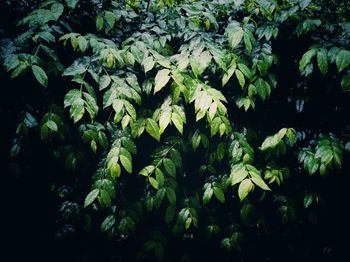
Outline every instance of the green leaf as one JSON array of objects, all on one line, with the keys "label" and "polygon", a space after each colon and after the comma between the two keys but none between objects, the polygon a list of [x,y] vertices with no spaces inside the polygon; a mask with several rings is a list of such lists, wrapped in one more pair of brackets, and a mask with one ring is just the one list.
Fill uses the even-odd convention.
[{"label": "green leaf", "polygon": [[167,158],[165,158],[164,160],[163,158],[163,163],[164,167],[168,174],[172,176],[173,177],[177,176],[176,175],[176,167],[173,161]]},{"label": "green leaf", "polygon": [[102,189],[100,192],[100,197],[99,199],[101,203],[102,204],[108,207],[109,206],[111,206],[111,198],[108,192],[107,191]]},{"label": "green leaf", "polygon": [[246,198],[249,193],[253,188],[254,186],[250,179],[244,179],[240,184],[238,190],[239,197],[242,202],[245,198]]},{"label": "green leaf", "polygon": [[124,168],[128,173],[132,173],[132,165],[131,158],[125,155],[124,156],[121,152],[120,159],[121,163]]},{"label": "green leaf", "polygon": [[149,56],[145,58],[144,59],[142,63],[142,64],[144,68],[145,73],[146,73],[151,70],[152,70],[155,64],[155,62],[152,56]]},{"label": "green leaf", "polygon": [[271,190],[268,186],[260,176],[261,175],[254,173],[256,172],[250,172],[251,178],[251,179],[254,183],[255,184],[261,188],[265,190],[269,190],[269,191]]},{"label": "green leaf", "polygon": [[320,49],[317,53],[317,60],[318,66],[322,74],[325,75],[328,71],[328,66],[327,55],[327,51],[324,49]]},{"label": "green leaf", "polygon": [[91,204],[92,204],[99,194],[100,190],[99,192],[99,189],[95,189],[91,191],[86,197],[84,202],[84,206],[85,208]]},{"label": "green leaf", "polygon": [[120,165],[119,164],[115,162],[116,163],[111,164],[109,167],[109,171],[112,178],[115,179],[119,177],[120,177],[121,171]]},{"label": "green leaf", "polygon": [[171,222],[173,219],[175,215],[175,206],[173,205],[169,205],[166,210],[165,215],[165,221],[167,224],[171,223]]},{"label": "green leaf", "polygon": [[84,106],[80,105],[72,105],[72,107],[70,109],[70,115],[73,119],[74,123],[78,122],[83,116],[85,111],[85,110]]},{"label": "green leaf", "polygon": [[57,131],[56,132],[58,131],[58,127],[56,123],[54,121],[50,120],[46,122],[47,127],[53,131]]},{"label": "green leaf", "polygon": [[225,201],[225,197],[223,192],[221,188],[219,187],[214,186],[213,188],[214,194],[218,200],[222,203],[226,202]]},{"label": "green leaf", "polygon": [[209,185],[204,192],[203,197],[203,203],[204,205],[208,203],[211,199],[214,192],[214,191],[211,185]]},{"label": "green leaf", "polygon": [[342,78],[341,82],[341,86],[344,91],[350,91],[350,74],[346,75],[345,74]]},{"label": "green leaf", "polygon": [[176,194],[173,188],[169,187],[167,187],[166,190],[166,194],[169,201],[172,205],[175,205],[176,203]]},{"label": "green leaf", "polygon": [[310,63],[312,58],[313,58],[316,53],[316,49],[311,49],[307,51],[302,57],[302,58],[299,63],[299,69],[300,71],[304,70],[306,66]]},{"label": "green leaf", "polygon": [[80,52],[84,52],[87,49],[88,43],[86,39],[82,36],[79,36],[77,40],[78,45],[80,50],[82,51]]},{"label": "green leaf", "polygon": [[96,153],[97,149],[97,145],[95,140],[91,140],[90,146],[93,152]]},{"label": "green leaf", "polygon": [[154,138],[158,141],[160,141],[160,131],[158,125],[153,119],[149,118],[147,118],[146,121],[146,131]]},{"label": "green leaf", "polygon": [[112,228],[116,221],[115,217],[114,215],[110,215],[106,217],[103,221],[101,225],[101,231],[103,232],[107,231],[111,228]]},{"label": "green leaf", "polygon": [[154,186],[155,189],[159,189],[159,185],[157,180],[155,178],[151,177],[149,177],[149,181],[153,188]]},{"label": "green leaf", "polygon": [[103,75],[99,80],[99,90],[102,90],[106,88],[111,82],[111,78],[107,75]]},{"label": "green leaf", "polygon": [[163,69],[159,71],[158,72],[155,78],[155,82],[154,93],[155,93],[161,90],[168,82],[170,78],[169,73],[170,75],[170,70],[168,69]]},{"label": "green leaf", "polygon": [[254,76],[253,75],[251,71],[245,64],[239,63],[238,66],[239,70],[249,79],[250,79]]},{"label": "green leaf", "polygon": [[250,31],[246,30],[244,33],[243,39],[244,41],[245,46],[248,51],[249,55],[252,51],[252,39],[254,42],[254,38],[252,38],[252,33]]},{"label": "green leaf", "polygon": [[243,90],[245,84],[245,80],[244,76],[241,71],[240,72],[237,68],[235,71],[235,74],[237,78],[239,83]]},{"label": "green leaf", "polygon": [[116,17],[113,12],[109,11],[105,11],[104,14],[104,18],[105,16],[106,21],[110,28],[113,28],[116,21]]},{"label": "green leaf", "polygon": [[19,76],[19,75],[24,73],[28,67],[28,64],[26,63],[21,62],[12,73],[11,76],[11,78],[15,78],[15,77]]},{"label": "green leaf", "polygon": [[45,124],[41,126],[40,131],[40,136],[42,140],[47,140],[48,138],[48,126]]},{"label": "green leaf", "polygon": [[36,79],[39,83],[45,87],[47,87],[48,83],[48,78],[44,70],[40,67],[36,65],[32,65],[32,71]]},{"label": "green leaf", "polygon": [[232,65],[228,70],[223,76],[222,81],[222,86],[225,86],[226,84],[230,79],[234,73],[236,68],[236,65]]},{"label": "green leaf", "polygon": [[255,85],[258,95],[264,100],[269,96],[271,92],[271,88],[269,84],[264,80],[262,78],[259,78],[255,81]]},{"label": "green leaf", "polygon": [[240,27],[236,27],[228,34],[230,44],[233,49],[240,43],[243,37],[244,33],[243,29]]},{"label": "green leaf", "polygon": [[342,50],[337,54],[336,59],[336,64],[339,72],[343,71],[350,63],[350,51],[346,50]]},{"label": "green leaf", "polygon": [[238,164],[234,166],[231,171],[231,184],[232,186],[238,183],[239,183],[248,176],[248,173],[245,168],[242,164]]},{"label": "green leaf", "polygon": [[155,166],[151,165],[145,167],[138,173],[141,175],[147,177],[155,170]]},{"label": "green leaf", "polygon": [[86,72],[90,63],[90,58],[88,57],[82,57],[77,59],[76,59],[71,66],[70,66],[63,72],[63,76],[74,76],[80,74],[82,74]]},{"label": "green leaf", "polygon": [[309,193],[305,195],[304,200],[304,207],[307,208],[312,204],[313,200],[313,194]]},{"label": "green leaf", "polygon": [[174,112],[171,115],[171,120],[172,122],[175,126],[178,131],[182,134],[183,132],[183,120],[182,118],[178,113]]},{"label": "green leaf", "polygon": [[162,169],[156,168],[155,172],[156,176],[156,179],[160,187],[163,187],[164,186],[164,182],[165,180],[163,172],[160,170]]},{"label": "green leaf", "polygon": [[190,217],[186,219],[185,224],[185,229],[188,230],[192,222],[192,218]]},{"label": "green leaf", "polygon": [[171,120],[171,116],[172,112],[170,107],[165,110],[162,110],[160,115],[159,122],[160,133],[163,133],[165,129],[166,129],[169,124]]},{"label": "green leaf", "polygon": [[66,2],[69,8],[70,7],[72,9],[73,9],[77,6],[75,5],[80,1],[78,0],[66,0]]},{"label": "green leaf", "polygon": [[73,105],[81,105],[83,104],[83,100],[81,99],[82,93],[80,90],[76,89],[72,89],[65,95],[64,102],[64,107],[67,107]]},{"label": "green leaf", "polygon": [[197,77],[203,73],[210,63],[212,58],[212,57],[209,52],[210,51],[205,51],[201,53],[197,56],[193,56],[190,61],[190,64],[193,72],[196,77]]},{"label": "green leaf", "polygon": [[96,16],[96,18],[95,22],[96,28],[98,31],[102,30],[104,23],[103,17],[101,15],[97,15],[99,16]]}]

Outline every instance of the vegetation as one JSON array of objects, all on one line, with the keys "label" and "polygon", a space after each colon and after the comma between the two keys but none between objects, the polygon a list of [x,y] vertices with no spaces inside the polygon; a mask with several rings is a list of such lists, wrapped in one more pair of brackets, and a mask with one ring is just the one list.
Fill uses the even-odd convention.
[{"label": "vegetation", "polygon": [[[341,256],[343,227],[348,223],[344,214],[347,196],[350,142],[349,102],[350,80],[350,10],[346,1],[279,0],[155,0],[151,1],[69,0],[23,1],[1,2],[3,31],[1,43],[2,81],[1,111],[6,123],[7,171],[8,187],[20,182],[22,192],[15,199],[29,213],[45,215],[38,222],[28,219],[21,228],[30,233],[46,232],[42,240],[55,255],[45,261],[209,261],[213,260],[226,261],[333,261]],[[41,259],[43,252],[36,248],[30,250],[35,258]],[[15,236],[29,242],[31,236]],[[33,223],[40,228],[29,229]]]}]

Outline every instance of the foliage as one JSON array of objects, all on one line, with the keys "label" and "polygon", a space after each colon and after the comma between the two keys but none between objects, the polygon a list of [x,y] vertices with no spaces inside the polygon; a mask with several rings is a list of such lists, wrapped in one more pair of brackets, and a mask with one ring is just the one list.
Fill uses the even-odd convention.
[{"label": "foliage", "polygon": [[[29,139],[40,139],[59,166],[74,177],[76,194],[74,201],[80,205],[78,228],[86,234],[101,234],[111,239],[132,244],[132,259],[174,260],[196,258],[182,250],[177,253],[171,246],[184,240],[214,242],[222,253],[248,258],[249,242],[245,240],[257,235],[272,236],[276,223],[280,228],[312,224],[322,203],[321,192],[314,192],[306,175],[327,176],[335,180],[349,156],[348,92],[350,88],[350,23],[346,20],[347,6],[335,7],[340,15],[334,20],[322,1],[300,0],[193,1],[187,0],[123,1],[46,0],[32,5],[18,22],[16,35],[1,39],[3,67],[15,85],[23,85],[38,96],[34,101],[21,94],[23,102],[10,153],[10,162],[21,172],[21,155],[29,154],[25,145]],[[52,191],[57,193],[62,182],[57,173],[51,177]],[[318,111],[320,101],[327,104],[318,119],[307,110]],[[332,126],[337,113],[341,120]]]}]

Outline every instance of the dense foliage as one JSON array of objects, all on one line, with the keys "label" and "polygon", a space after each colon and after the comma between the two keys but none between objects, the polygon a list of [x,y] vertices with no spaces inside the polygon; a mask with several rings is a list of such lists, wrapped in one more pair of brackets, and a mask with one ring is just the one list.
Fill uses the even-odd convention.
[{"label": "dense foliage", "polygon": [[[13,224],[37,225],[29,234],[45,231],[44,240],[54,256],[46,260],[85,261],[200,261],[221,260],[258,261],[315,261],[322,258],[331,261],[341,255],[342,243],[340,239],[346,216],[343,212],[347,197],[350,142],[349,102],[350,80],[350,35],[349,8],[344,1],[279,0],[155,0],[151,1],[69,0],[49,0],[45,1],[2,1],[1,75],[2,79],[1,111],[7,124],[3,137],[7,138],[7,188],[22,182],[16,204],[25,206],[26,214],[34,213],[43,214],[38,223],[24,217],[15,219]],[[34,257],[41,258],[45,251],[33,248]],[[31,236],[14,236],[23,239],[30,242]]]}]

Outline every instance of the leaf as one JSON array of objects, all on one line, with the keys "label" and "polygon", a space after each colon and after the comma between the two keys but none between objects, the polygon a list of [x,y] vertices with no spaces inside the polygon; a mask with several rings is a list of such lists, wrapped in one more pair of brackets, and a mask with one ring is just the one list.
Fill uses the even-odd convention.
[{"label": "leaf", "polygon": [[101,231],[103,232],[107,231],[111,228],[112,228],[116,221],[115,217],[114,215],[110,215],[106,217],[103,221],[101,225]]},{"label": "leaf", "polygon": [[91,191],[86,197],[84,202],[84,206],[85,208],[94,202],[94,201],[97,197],[100,191],[98,190],[100,189],[95,189]]},{"label": "leaf", "polygon": [[221,188],[219,187],[214,186],[213,188],[214,194],[218,200],[222,203],[226,202],[225,201],[225,197],[223,192]]},{"label": "leaf", "polygon": [[241,71],[240,72],[237,68],[235,71],[235,74],[237,78],[239,83],[243,90],[245,84],[245,80],[244,76]]},{"label": "leaf", "polygon": [[106,88],[111,82],[111,78],[107,75],[103,75],[99,80],[99,90],[102,90]]},{"label": "leaf", "polygon": [[45,87],[47,87],[48,83],[48,78],[44,70],[40,67],[36,65],[32,65],[32,71],[36,79],[39,83]]},{"label": "leaf", "polygon": [[83,105],[72,105],[72,107],[70,109],[70,114],[71,118],[73,118],[74,123],[78,122],[83,116],[85,112],[85,109]]},{"label": "leaf", "polygon": [[104,22],[103,17],[100,15],[96,16],[95,24],[96,26],[97,31],[98,31],[102,30]]},{"label": "leaf", "polygon": [[113,12],[109,11],[105,11],[104,14],[105,19],[110,28],[113,28],[116,21],[116,17]]},{"label": "leaf", "polygon": [[146,73],[151,70],[152,70],[155,64],[155,62],[152,56],[149,56],[145,58],[144,59],[142,63],[142,64],[144,68],[145,73]]},{"label": "leaf", "polygon": [[322,49],[317,52],[317,60],[318,66],[322,74],[325,75],[328,71],[328,66],[327,55],[327,51],[324,49]]},{"label": "leaf", "polygon": [[[48,138],[48,127],[45,123],[40,129],[40,136],[42,140],[47,140]],[[14,148],[16,148],[15,146]]]},{"label": "leaf", "polygon": [[28,64],[26,63],[21,62],[12,73],[11,76],[11,78],[15,78],[15,77],[19,76],[19,75],[24,73],[28,67]]},{"label": "leaf", "polygon": [[299,63],[299,69],[300,71],[304,70],[306,66],[310,63],[312,58],[313,58],[316,53],[316,49],[311,49],[307,51],[302,57],[302,58]]},{"label": "leaf", "polygon": [[166,210],[165,215],[165,221],[168,225],[173,219],[175,214],[175,206],[173,205],[169,205]]},{"label": "leaf", "polygon": [[242,164],[237,164],[232,168],[230,178],[231,176],[231,184],[232,186],[238,183],[239,183],[248,176],[248,173],[245,168]]},{"label": "leaf", "polygon": [[269,84],[264,80],[262,78],[259,78],[255,81],[255,85],[258,95],[264,100],[269,96],[271,92],[271,88]]},{"label": "leaf", "polygon": [[204,205],[208,203],[211,199],[214,192],[214,191],[211,185],[209,185],[204,192],[203,197],[203,203]]},{"label": "leaf", "polygon": [[177,176],[176,175],[176,167],[173,161],[167,158],[165,158],[164,160],[163,158],[163,163],[164,167],[168,174],[172,176],[173,177]]},{"label": "leaf", "polygon": [[228,70],[223,76],[222,81],[222,86],[225,86],[226,84],[230,79],[234,73],[236,68],[236,65],[232,65]]},{"label": "leaf", "polygon": [[67,107],[73,105],[81,105],[83,104],[83,100],[81,99],[82,93],[80,90],[76,89],[72,89],[65,95],[64,100],[64,107]]},{"label": "leaf", "polygon": [[167,187],[166,190],[166,194],[169,201],[172,205],[175,205],[176,203],[176,194],[173,188],[169,187]]},{"label": "leaf", "polygon": [[190,64],[193,72],[196,77],[197,77],[203,73],[210,63],[212,58],[209,51],[205,51],[201,53],[197,56],[193,56],[190,61]]},{"label": "leaf", "polygon": [[145,167],[138,173],[141,175],[147,177],[155,170],[155,166],[151,165]]},{"label": "leaf", "polygon": [[153,188],[154,186],[155,189],[159,189],[159,185],[157,180],[155,178],[151,177],[149,177],[149,181]]},{"label": "leaf", "polygon": [[251,71],[245,64],[239,63],[238,66],[239,70],[249,79],[250,79],[254,76],[253,75]]},{"label": "leaf", "polygon": [[50,120],[46,122],[47,127],[52,130],[54,131],[58,131],[58,127],[56,123],[54,121]]},{"label": "leaf", "polygon": [[101,203],[102,204],[108,207],[111,206],[111,198],[108,192],[107,191],[102,189],[100,192],[100,196],[99,200]]},{"label": "leaf", "polygon": [[115,179],[119,177],[120,177],[121,171],[120,165],[118,163],[114,163],[109,167],[109,171],[112,178]]},{"label": "leaf", "polygon": [[342,50],[337,54],[336,59],[336,64],[339,72],[343,71],[350,63],[350,51],[346,50]]},{"label": "leaf", "polygon": [[158,183],[160,187],[163,187],[164,185],[164,175],[162,171],[163,170],[161,170],[158,168],[156,168],[156,178]]},{"label": "leaf", "polygon": [[243,38],[245,46],[248,51],[249,55],[252,51],[252,44],[251,33],[244,32],[244,34]]},{"label": "leaf", "polygon": [[171,120],[171,114],[172,116],[171,108],[167,108],[166,110],[162,110],[160,116],[159,121],[159,125],[160,133],[163,133],[165,129],[166,129],[169,124]]},{"label": "leaf", "polygon": [[240,43],[243,37],[244,33],[243,29],[242,28],[237,26],[238,27],[234,27],[234,29],[228,34],[230,44],[233,49]]},{"label": "leaf", "polygon": [[172,122],[175,126],[178,131],[182,134],[183,132],[183,120],[182,118],[178,113],[174,112],[171,115],[171,120]]},{"label": "leaf", "polygon": [[132,173],[132,165],[131,158],[127,156],[122,154],[122,153],[121,151],[120,159],[121,163],[124,168],[128,173]]},{"label": "leaf", "polygon": [[341,86],[344,91],[350,91],[350,74],[346,75],[345,74],[342,78],[341,82]]},{"label": "leaf", "polygon": [[188,230],[192,222],[192,218],[190,217],[186,219],[185,224],[185,229]]},{"label": "leaf", "polygon": [[149,118],[147,118],[146,121],[146,131],[154,138],[158,141],[160,141],[160,131],[158,125],[153,119]]},{"label": "leaf", "polygon": [[83,74],[87,70],[90,63],[90,58],[88,57],[82,57],[75,60],[72,65],[65,69],[64,73],[63,71],[63,76],[74,76],[79,74]]},{"label": "leaf", "polygon": [[155,78],[155,82],[154,93],[158,92],[159,91],[166,85],[170,78],[169,73],[170,75],[170,70],[168,69],[163,69],[159,71],[158,72]]},{"label": "leaf", "polygon": [[304,200],[304,207],[307,208],[312,204],[313,200],[313,194],[309,193],[305,195]]},{"label": "leaf", "polygon": [[239,197],[242,202],[253,188],[254,186],[250,179],[244,179],[240,184],[238,190]]},{"label": "leaf", "polygon": [[250,172],[251,178],[251,179],[254,183],[255,184],[261,188],[265,190],[269,190],[269,191],[271,190],[265,182],[260,176],[261,175],[259,175],[254,172]]},{"label": "leaf", "polygon": [[78,45],[80,50],[82,51],[80,52],[84,52],[87,48],[88,43],[86,39],[83,36],[79,36],[77,40]]}]

